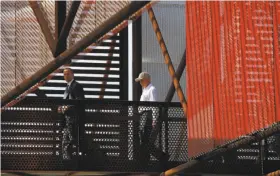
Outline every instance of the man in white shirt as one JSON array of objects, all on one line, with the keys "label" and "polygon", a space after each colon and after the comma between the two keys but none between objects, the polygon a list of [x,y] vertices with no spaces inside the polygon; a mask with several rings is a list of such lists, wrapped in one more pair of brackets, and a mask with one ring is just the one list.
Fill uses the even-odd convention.
[{"label": "man in white shirt", "polygon": [[142,94],[140,100],[141,101],[157,101],[156,88],[152,85],[151,81],[151,77],[149,73],[145,72],[143,72],[139,74],[138,78],[135,79],[136,82],[140,82],[141,85],[143,89]]},{"label": "man in white shirt", "polygon": [[[151,101],[149,102],[156,101],[157,101],[157,97],[156,88],[152,85],[151,81],[151,77],[149,73],[145,72],[143,72],[139,74],[138,78],[135,79],[136,82],[139,82],[142,87],[142,94],[140,100],[140,101],[144,101],[146,102]],[[154,108],[152,107],[145,107],[141,106],[137,108],[139,113],[147,112],[152,113],[149,115],[153,116],[153,127],[156,119],[152,114],[156,114],[156,112]]]},{"label": "man in white shirt", "polygon": [[[143,106],[138,108],[138,113],[142,114],[140,119],[139,128],[140,136],[139,134],[140,140],[140,153],[139,151],[141,165],[145,168],[150,159],[150,154],[151,154],[156,158],[161,161],[165,161],[168,160],[168,156],[158,148],[156,147],[155,146],[153,142],[151,144],[152,138],[151,134],[152,136],[153,130],[156,134],[155,128],[157,115],[156,116],[158,109],[155,107],[145,107]],[[139,74],[138,78],[135,79],[136,82],[140,82],[141,85],[143,89],[140,101],[157,101],[157,95],[156,88],[152,85],[151,81],[151,77],[149,73],[145,72],[143,72]]]}]

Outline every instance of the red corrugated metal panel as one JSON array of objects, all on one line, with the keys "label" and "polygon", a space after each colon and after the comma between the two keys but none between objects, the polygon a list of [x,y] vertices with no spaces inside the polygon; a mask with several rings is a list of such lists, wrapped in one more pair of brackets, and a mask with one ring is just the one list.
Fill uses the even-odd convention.
[{"label": "red corrugated metal panel", "polygon": [[[189,154],[192,156],[210,149],[227,141],[257,130],[267,126],[280,119],[279,116],[279,28],[279,2],[187,2],[186,14],[187,58],[187,75],[189,114],[188,118],[189,138]],[[207,107],[210,113],[206,113]]]}]

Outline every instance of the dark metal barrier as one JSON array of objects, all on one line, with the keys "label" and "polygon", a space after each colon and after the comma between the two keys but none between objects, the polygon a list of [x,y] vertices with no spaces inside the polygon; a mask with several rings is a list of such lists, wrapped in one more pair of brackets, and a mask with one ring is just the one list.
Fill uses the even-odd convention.
[{"label": "dark metal barrier", "polygon": [[[154,148],[169,154],[169,166],[171,167],[187,161],[187,136],[186,131],[187,127],[186,122],[180,103],[148,103],[113,101],[72,100],[43,99],[27,98],[14,107],[8,108],[2,112],[2,121],[1,128],[2,136],[1,140],[2,170],[95,170],[118,171],[164,171],[163,165],[152,154]],[[66,105],[85,106],[86,113],[85,118],[85,137],[88,142],[87,148],[91,153],[91,157],[79,161],[79,165],[71,169],[63,164],[61,155],[62,123],[63,117],[56,112],[59,105]],[[152,148],[148,148],[152,153],[145,168],[140,167],[141,154],[144,150],[139,138],[139,129],[144,128],[144,124],[147,120],[146,115],[153,119],[154,123],[159,125],[145,141],[147,145],[151,144]]]},{"label": "dark metal barrier", "polygon": [[[180,103],[165,103],[153,102],[149,103],[139,102],[111,101],[73,100],[27,98],[14,107],[8,108],[2,112],[1,127],[1,152],[2,170],[84,170],[107,171],[132,172],[161,172],[168,169],[187,162],[187,124]],[[268,173],[279,169],[280,165],[279,158],[275,152],[271,147],[275,139],[273,136],[261,142],[253,144],[241,149],[227,153],[221,157],[202,163],[190,172],[195,173],[251,174],[257,174]],[[76,158],[76,164],[73,168],[63,163],[61,153],[62,125],[63,117],[56,112],[59,105],[67,105],[83,106],[87,114],[83,118],[85,121],[85,141],[88,153],[88,157],[80,157]]]}]

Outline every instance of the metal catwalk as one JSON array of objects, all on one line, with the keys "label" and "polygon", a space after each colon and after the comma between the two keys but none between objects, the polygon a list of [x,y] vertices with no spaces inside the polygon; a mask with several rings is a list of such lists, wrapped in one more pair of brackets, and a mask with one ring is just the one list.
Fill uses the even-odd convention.
[{"label": "metal catwalk", "polygon": [[[2,172],[9,171],[17,172],[38,171],[71,171],[75,172],[82,171],[117,172],[126,173],[134,172],[139,173],[147,172],[152,173],[159,173],[184,163],[188,162],[188,156],[187,123],[181,107],[179,103],[162,103],[156,102],[146,103],[142,102],[75,100],[47,99],[27,98],[14,107],[6,108],[2,113],[1,134],[1,150]],[[188,171],[188,173],[209,173],[232,174],[259,174],[268,173],[279,169],[279,158],[276,153],[271,147],[274,141],[274,135],[258,143],[254,143],[242,148],[228,152],[219,157],[215,157],[208,161],[202,162],[197,166]],[[76,158],[72,167],[63,164],[61,153],[61,122],[63,118],[57,113],[57,106],[66,104],[68,105],[83,106],[85,109],[85,136],[90,143],[87,148],[90,153],[90,157],[84,158]],[[147,138],[145,145],[146,151],[141,146],[141,142],[139,138],[139,131],[145,127],[149,118],[156,122]],[[167,157],[160,157],[155,150],[157,149],[165,153]],[[148,153],[150,158],[142,157]]]}]

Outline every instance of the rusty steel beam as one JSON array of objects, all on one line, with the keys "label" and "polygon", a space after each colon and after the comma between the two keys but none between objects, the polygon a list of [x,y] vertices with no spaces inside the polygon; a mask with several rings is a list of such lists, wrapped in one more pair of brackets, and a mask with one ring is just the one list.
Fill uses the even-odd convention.
[{"label": "rusty steel beam", "polygon": [[55,56],[57,56],[63,52],[63,50],[59,47],[66,42],[68,36],[73,23],[77,12],[80,5],[81,1],[73,1],[71,5],[71,7],[63,25],[63,26],[59,35],[58,40],[56,44],[56,47]]},{"label": "rusty steel beam", "polygon": [[[176,74],[178,80],[180,81],[180,79],[182,75],[182,74],[184,71],[186,64],[186,51],[184,51],[184,53],[182,57],[179,65],[177,69],[175,74]],[[175,92],[175,88],[173,83],[171,83],[171,84],[168,91],[167,95],[165,99],[165,102],[171,102]]]},{"label": "rusty steel beam", "polygon": [[219,147],[212,150],[188,161],[188,162],[171,169],[161,173],[160,175],[163,176],[172,176],[183,172],[187,172],[193,168],[194,167],[203,162],[208,161],[225,153],[234,150],[238,149],[253,143],[258,142],[262,140],[280,132],[280,122],[277,122],[272,125],[266,128],[253,133],[226,144],[219,146]]},{"label": "rusty steel beam", "polygon": [[148,11],[149,16],[155,33],[161,49],[165,60],[165,64],[167,64],[169,73],[172,79],[175,89],[180,100],[181,105],[182,105],[185,117],[187,118],[187,103],[184,95],[181,88],[179,81],[177,77],[169,54],[165,43],[162,35],[158,24],[152,8],[151,7]]},{"label": "rusty steel beam", "polygon": [[280,170],[277,170],[277,171],[267,174],[266,176],[280,176]]},{"label": "rusty steel beam", "polygon": [[96,41],[122,22],[130,17],[134,13],[139,10],[151,1],[132,1],[131,3],[122,9],[117,13],[104,22],[103,24],[97,27],[97,28],[75,44],[70,48],[58,56],[52,61],[28,78],[23,81],[17,86],[10,91],[1,98],[1,107],[5,105],[11,101],[16,98],[27,90],[46,77],[51,73],[61,66],[69,61],[74,56]]},{"label": "rusty steel beam", "polygon": [[47,43],[52,53],[53,55],[55,51],[55,41],[49,27],[47,20],[46,20],[42,11],[39,6],[38,2],[36,1],[32,1],[30,0],[29,2],[30,6],[32,9],[41,28],[42,32],[43,33]]}]

